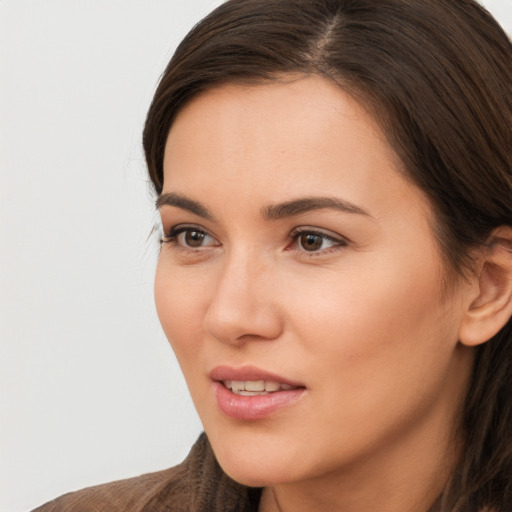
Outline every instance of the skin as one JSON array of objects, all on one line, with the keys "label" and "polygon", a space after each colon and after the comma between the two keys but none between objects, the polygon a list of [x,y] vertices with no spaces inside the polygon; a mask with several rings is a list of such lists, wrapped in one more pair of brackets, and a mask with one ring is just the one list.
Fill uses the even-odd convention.
[{"label": "skin", "polygon": [[[182,205],[160,205],[164,233],[183,224],[190,230],[176,237],[164,237],[156,274],[155,297],[160,321],[180,363],[196,407],[221,467],[234,479],[246,485],[265,487],[260,508],[264,511],[425,512],[445,485],[459,450],[451,437],[472,364],[473,351],[458,342],[458,332],[468,305],[470,290],[462,281],[447,292],[442,285],[445,270],[433,233],[434,214],[423,193],[403,177],[401,165],[375,121],[354,99],[323,78],[311,76],[255,86],[223,85],[204,93],[185,106],[171,127],[165,151],[163,194],[178,194],[200,204],[211,214],[209,218]],[[238,368],[249,364],[303,384],[306,389],[299,401],[257,421],[239,421],[221,414],[208,375],[219,364]],[[262,214],[268,206],[312,196],[348,201],[365,213],[322,208],[274,219]],[[292,238],[297,227],[325,233],[327,238],[317,235],[313,251],[304,237]],[[205,232],[197,247],[187,246],[193,230]]]}]

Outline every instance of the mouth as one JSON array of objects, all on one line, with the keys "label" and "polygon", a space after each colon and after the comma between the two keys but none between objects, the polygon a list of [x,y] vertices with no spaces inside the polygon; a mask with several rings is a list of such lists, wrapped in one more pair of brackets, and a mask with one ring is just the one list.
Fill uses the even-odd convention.
[{"label": "mouth", "polygon": [[302,384],[256,368],[247,366],[240,368],[222,366],[214,369],[210,374],[213,386],[214,395],[220,411],[225,415],[233,419],[246,421],[263,419],[291,406],[297,402],[305,395],[306,387]]},{"label": "mouth", "polygon": [[226,366],[218,366],[211,371],[209,376],[212,380],[221,384],[227,389],[238,395],[247,396],[272,393],[280,391],[288,391],[297,388],[305,388],[304,384],[258,368],[253,366],[244,366],[239,368],[235,368]]},{"label": "mouth", "polygon": [[277,392],[280,391],[286,391],[299,388],[291,385],[269,380],[249,380],[245,381],[223,380],[221,382],[227,389],[232,391],[234,394],[242,396],[259,396]]}]

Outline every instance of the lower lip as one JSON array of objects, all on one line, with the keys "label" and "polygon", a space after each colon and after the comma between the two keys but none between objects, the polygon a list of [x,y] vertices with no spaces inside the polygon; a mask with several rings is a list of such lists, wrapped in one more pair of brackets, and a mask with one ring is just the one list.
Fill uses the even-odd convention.
[{"label": "lower lip", "polygon": [[214,382],[215,394],[219,408],[228,417],[239,420],[258,420],[266,418],[275,413],[284,407],[291,405],[298,401],[304,393],[306,389],[302,388],[272,392],[264,395],[246,396],[237,395],[223,385],[219,382]]}]

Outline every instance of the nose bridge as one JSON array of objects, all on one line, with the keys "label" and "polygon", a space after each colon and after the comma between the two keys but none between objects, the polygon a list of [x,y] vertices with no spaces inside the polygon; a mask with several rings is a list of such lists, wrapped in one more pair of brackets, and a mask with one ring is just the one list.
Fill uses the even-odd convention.
[{"label": "nose bridge", "polygon": [[221,341],[229,343],[236,343],[243,339],[275,339],[279,334],[281,326],[278,311],[276,305],[273,301],[272,285],[272,267],[270,262],[266,262],[257,249],[248,247],[239,247],[232,250],[225,258],[223,266],[219,271],[217,286],[205,316],[205,328],[212,335]]}]

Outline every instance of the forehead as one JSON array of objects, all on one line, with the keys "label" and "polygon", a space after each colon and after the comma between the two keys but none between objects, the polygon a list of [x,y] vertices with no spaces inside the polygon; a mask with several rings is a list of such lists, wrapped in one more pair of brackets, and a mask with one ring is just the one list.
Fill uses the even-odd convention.
[{"label": "forehead", "polygon": [[250,197],[263,187],[267,195],[278,194],[280,185],[287,184],[289,193],[302,195],[310,189],[325,195],[337,188],[340,192],[371,196],[379,181],[396,194],[407,185],[401,174],[401,163],[372,116],[352,97],[332,82],[316,75],[288,80],[247,86],[227,84],[208,90],[188,103],[179,113],[172,126],[167,140],[164,162],[164,192],[182,188],[209,185],[211,191],[217,191],[217,186],[232,187],[237,194],[244,192]]},{"label": "forehead", "polygon": [[[338,124],[341,118],[363,123],[366,132],[385,141],[382,132],[370,113],[354,98],[334,82],[316,75],[283,75],[278,81],[264,81],[258,84],[222,84],[207,90],[195,97],[180,109],[171,127],[168,138],[176,131],[176,125],[183,124],[183,118],[187,119],[186,124],[194,128],[205,128],[215,122],[223,127],[221,134],[228,133],[229,128],[236,128],[239,134],[241,127],[252,131],[252,136],[262,132],[269,124],[283,128],[294,128],[293,133],[281,132],[286,136],[295,135],[297,139],[306,132],[309,138],[315,132],[319,137],[333,124]],[[346,132],[339,135],[348,137]]]},{"label": "forehead", "polygon": [[[182,108],[171,127],[167,140],[165,156],[181,155],[187,148],[191,157],[196,149],[190,143],[201,143],[204,151],[226,151],[222,143],[227,142],[232,153],[253,149],[273,156],[293,147],[293,155],[302,150],[327,150],[333,140],[363,150],[372,139],[378,139],[390,158],[395,158],[394,165],[399,165],[399,161],[387,143],[378,125],[358,102],[331,81],[313,75],[305,77],[292,77],[288,80],[251,85],[224,84],[209,90],[196,97]],[[250,141],[250,148],[243,146]],[[170,159],[164,158],[164,165]]]}]

